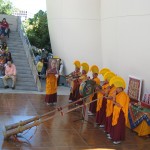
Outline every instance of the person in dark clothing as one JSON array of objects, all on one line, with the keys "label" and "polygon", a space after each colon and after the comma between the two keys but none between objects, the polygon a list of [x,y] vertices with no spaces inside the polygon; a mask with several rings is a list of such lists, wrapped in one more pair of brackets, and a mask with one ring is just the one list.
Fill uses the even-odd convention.
[{"label": "person in dark clothing", "polygon": [[13,63],[13,60],[10,52],[7,52],[6,57],[6,64],[9,60],[10,61]]},{"label": "person in dark clothing", "polygon": [[42,58],[43,62],[43,67],[41,73],[42,75],[46,75],[46,71],[48,67],[48,62],[47,58]]}]

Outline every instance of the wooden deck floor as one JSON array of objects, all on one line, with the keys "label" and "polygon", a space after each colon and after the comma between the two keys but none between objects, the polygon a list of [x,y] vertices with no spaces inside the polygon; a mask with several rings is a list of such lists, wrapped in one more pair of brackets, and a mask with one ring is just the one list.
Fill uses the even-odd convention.
[{"label": "wooden deck floor", "polygon": [[53,118],[37,127],[37,130],[35,134],[36,127],[33,128],[20,138],[18,139],[25,142],[18,142],[16,143],[12,141],[5,141],[3,135],[4,126],[7,124],[16,123],[16,122],[30,118],[34,116],[43,114],[47,112],[55,109],[55,107],[64,105],[68,104],[68,96],[63,96],[65,95],[58,96],[58,102],[56,106],[47,106],[44,102],[44,95],[34,94],[8,94],[0,94],[0,149],[5,150],[103,150],[101,149],[108,150],[150,150],[150,138],[146,137],[138,137],[136,133],[127,128],[126,131],[126,140],[118,145],[114,145],[111,140],[108,140],[104,131],[94,124],[94,117],[90,117],[88,118],[91,123],[84,122],[80,120],[81,116],[80,110],[74,111],[70,113],[63,116],[57,115]]}]

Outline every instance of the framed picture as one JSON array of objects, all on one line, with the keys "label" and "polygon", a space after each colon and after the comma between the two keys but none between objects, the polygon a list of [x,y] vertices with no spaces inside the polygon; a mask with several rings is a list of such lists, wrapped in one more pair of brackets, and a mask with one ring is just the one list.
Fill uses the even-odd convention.
[{"label": "framed picture", "polygon": [[48,73],[54,74],[58,74],[59,73],[60,59],[54,58],[49,58],[48,63],[48,70],[47,68]]},{"label": "framed picture", "polygon": [[150,94],[148,93],[144,93],[142,101],[142,106],[149,108],[150,108]]},{"label": "framed picture", "polygon": [[142,101],[145,102],[146,102],[148,98],[148,94],[145,93],[143,96]]},{"label": "framed picture", "polygon": [[140,101],[141,95],[142,80],[142,79],[137,78],[133,76],[129,76],[128,92],[128,94],[131,99]]}]

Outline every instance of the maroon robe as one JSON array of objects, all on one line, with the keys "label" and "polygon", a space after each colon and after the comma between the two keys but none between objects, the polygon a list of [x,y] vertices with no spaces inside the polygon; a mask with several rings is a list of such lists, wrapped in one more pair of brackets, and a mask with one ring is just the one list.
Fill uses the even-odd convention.
[{"label": "maroon robe", "polygon": [[121,109],[120,111],[119,118],[118,119],[118,123],[114,126],[112,126],[111,130],[110,135],[113,141],[120,141],[125,140],[125,118],[124,113]]},{"label": "maroon robe", "polygon": [[[97,101],[96,101],[92,103],[90,103],[89,111],[94,114],[96,113]],[[97,94],[96,92],[92,98],[92,100],[96,100],[97,98]]]},{"label": "maroon robe", "polygon": [[110,134],[112,126],[112,115],[108,117],[106,117],[105,126],[105,130],[107,134]]},{"label": "maroon robe", "polygon": [[45,98],[45,102],[48,103],[56,103],[57,101],[57,93],[53,93],[55,94],[49,94],[51,95],[46,94]]},{"label": "maroon robe", "polygon": [[105,98],[103,98],[102,105],[101,109],[96,113],[96,123],[97,123],[101,125],[105,125],[106,117],[106,109],[107,99]]}]

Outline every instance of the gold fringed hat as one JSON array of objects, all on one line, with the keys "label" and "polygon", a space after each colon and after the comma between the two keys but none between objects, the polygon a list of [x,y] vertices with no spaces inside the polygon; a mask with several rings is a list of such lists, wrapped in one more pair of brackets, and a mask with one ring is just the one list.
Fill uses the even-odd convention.
[{"label": "gold fringed hat", "polygon": [[113,82],[113,80],[117,77],[119,76],[115,76],[111,78],[109,82],[110,87],[111,86]]},{"label": "gold fringed hat", "polygon": [[104,76],[105,73],[111,70],[107,68],[104,68],[100,70],[99,74],[102,74]]},{"label": "gold fringed hat", "polygon": [[73,64],[76,66],[74,67],[80,68],[81,66],[80,61],[76,60],[76,62],[75,60]]},{"label": "gold fringed hat", "polygon": [[110,85],[112,85],[113,84],[116,88],[121,87],[124,89],[126,88],[126,84],[123,78],[118,76],[114,77],[110,80]]},{"label": "gold fringed hat", "polygon": [[92,65],[94,66],[91,66],[90,71],[93,73],[97,73],[98,75],[99,71],[99,69],[96,65]]},{"label": "gold fringed hat", "polygon": [[89,65],[85,62],[84,62],[80,65],[82,66],[82,70],[85,70],[87,74],[89,70]]},{"label": "gold fringed hat", "polygon": [[59,57],[57,56],[53,56],[53,58],[59,59]]},{"label": "gold fringed hat", "polygon": [[116,76],[113,72],[109,71],[105,73],[104,76],[104,80],[107,80],[109,82],[110,81],[112,77]]}]

